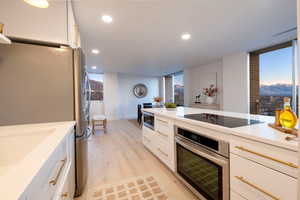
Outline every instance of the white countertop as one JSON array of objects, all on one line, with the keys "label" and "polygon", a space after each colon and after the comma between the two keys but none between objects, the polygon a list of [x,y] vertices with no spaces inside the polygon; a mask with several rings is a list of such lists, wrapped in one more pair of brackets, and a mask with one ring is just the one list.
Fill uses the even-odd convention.
[{"label": "white countertop", "polygon": [[[220,132],[234,135],[265,143],[284,148],[295,151],[298,151],[298,141],[292,140],[293,141],[288,141],[284,138],[288,135],[269,127],[268,128],[268,123],[274,123],[274,117],[258,115],[254,115],[242,113],[238,113],[222,111],[185,107],[179,107],[175,109],[157,108],[142,109],[145,111],[152,113],[156,115],[182,121],[190,124],[207,128],[215,130]],[[182,117],[187,114],[195,114],[197,113],[207,113],[227,116],[241,118],[257,120],[264,122],[264,123],[255,124],[247,126],[233,128],[229,128],[218,125],[208,123],[194,120],[185,118]]]},{"label": "white countertop", "polygon": [[0,183],[1,199],[10,200],[17,200],[22,194],[52,153],[67,134],[73,129],[76,122],[70,121],[68,122],[61,122],[37,124],[33,124],[9,126],[0,126]]}]

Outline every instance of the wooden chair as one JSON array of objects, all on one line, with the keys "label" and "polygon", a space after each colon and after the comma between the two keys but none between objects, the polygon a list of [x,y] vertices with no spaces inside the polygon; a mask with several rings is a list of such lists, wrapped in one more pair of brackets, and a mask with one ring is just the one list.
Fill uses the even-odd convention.
[{"label": "wooden chair", "polygon": [[92,124],[92,133],[95,134],[96,128],[97,127],[101,126],[103,129],[105,134],[107,130],[107,120],[105,116],[103,115],[95,115],[94,117],[93,115]]}]

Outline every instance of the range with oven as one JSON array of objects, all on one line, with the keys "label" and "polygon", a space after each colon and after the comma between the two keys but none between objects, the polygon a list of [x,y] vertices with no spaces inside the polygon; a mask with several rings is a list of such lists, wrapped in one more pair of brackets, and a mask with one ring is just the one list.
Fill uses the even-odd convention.
[{"label": "range with oven", "polygon": [[229,200],[229,143],[212,137],[208,137],[200,133],[189,130],[185,128],[175,127],[175,151],[176,155],[175,160],[176,170],[176,174],[181,181],[199,197],[206,200]]},{"label": "range with oven", "polygon": [[[265,199],[298,200],[297,194],[298,174],[298,146],[297,141],[286,141],[284,135],[268,127],[267,123],[274,119],[263,116],[255,116],[247,114],[222,112],[223,111],[215,111],[211,112],[208,110],[203,114],[203,110],[192,108],[177,108],[177,110],[168,112],[164,109],[155,108],[143,110],[154,114],[153,121],[154,129],[143,126],[143,142],[146,148],[149,150],[164,164],[201,200],[230,200]],[[282,185],[287,185],[290,187],[282,187]]]}]

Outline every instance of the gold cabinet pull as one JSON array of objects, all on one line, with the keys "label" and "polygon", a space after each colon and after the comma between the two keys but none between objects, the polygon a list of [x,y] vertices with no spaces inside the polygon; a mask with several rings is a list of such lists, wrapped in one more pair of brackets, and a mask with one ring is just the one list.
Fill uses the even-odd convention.
[{"label": "gold cabinet pull", "polygon": [[282,164],[285,165],[286,165],[293,168],[298,168],[298,166],[292,163],[283,161],[269,156],[256,152],[253,151],[245,148],[241,146],[235,146],[235,148],[236,148],[243,151],[254,154],[255,155],[271,160]]},{"label": "gold cabinet pull", "polygon": [[168,135],[160,132],[161,131],[157,131],[159,134],[165,137],[168,137]]},{"label": "gold cabinet pull", "polygon": [[157,148],[159,152],[163,154],[164,156],[168,157],[168,154],[164,152],[159,148]]},{"label": "gold cabinet pull", "polygon": [[68,193],[66,192],[62,194],[61,197],[63,198],[67,198],[68,197]]},{"label": "gold cabinet pull", "polygon": [[242,182],[250,186],[251,187],[252,187],[268,196],[274,200],[279,200],[281,199],[277,197],[267,191],[263,189],[262,189],[246,180],[244,177],[240,176],[235,176],[235,178],[236,178]]},{"label": "gold cabinet pull", "polygon": [[66,158],[62,160],[61,161],[61,165],[59,169],[57,174],[56,174],[55,178],[49,181],[49,184],[53,185],[54,186],[55,186],[59,178],[62,171],[67,160],[67,158]]},{"label": "gold cabinet pull", "polygon": [[157,118],[157,121],[159,121],[163,123],[167,124],[168,122]]}]

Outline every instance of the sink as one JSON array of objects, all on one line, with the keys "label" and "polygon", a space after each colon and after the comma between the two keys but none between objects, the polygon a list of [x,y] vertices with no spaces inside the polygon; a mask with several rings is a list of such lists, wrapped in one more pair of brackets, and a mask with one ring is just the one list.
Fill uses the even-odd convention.
[{"label": "sink", "polygon": [[47,128],[49,129],[43,129],[32,131],[24,131],[20,130],[17,134],[15,130],[13,131],[5,131],[5,133],[1,133],[0,136],[0,175],[1,175],[8,170],[11,166],[15,165],[19,162],[21,161],[41,143],[51,134],[55,131],[55,128],[51,129]]}]

